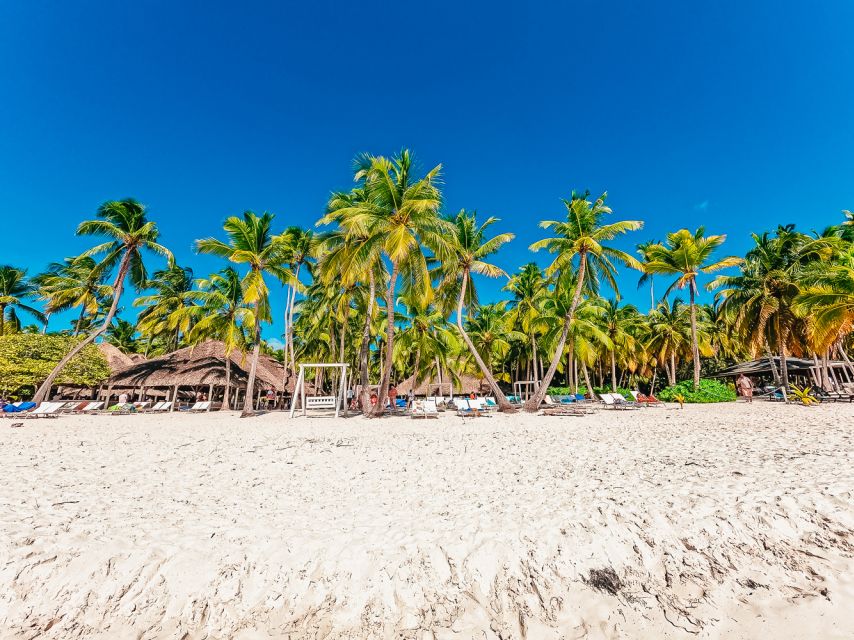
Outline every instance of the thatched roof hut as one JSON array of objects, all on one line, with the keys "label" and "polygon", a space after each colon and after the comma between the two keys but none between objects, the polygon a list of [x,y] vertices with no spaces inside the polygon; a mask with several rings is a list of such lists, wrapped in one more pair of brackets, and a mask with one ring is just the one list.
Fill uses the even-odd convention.
[{"label": "thatched roof hut", "polygon": [[107,342],[97,343],[97,347],[105,358],[112,373],[114,373],[134,363],[135,359],[122,351],[112,344]]},{"label": "thatched roof hut", "polygon": [[[442,386],[438,384],[438,380],[421,380],[414,390],[414,396],[431,396],[440,395],[444,396],[449,394],[449,383],[453,384],[453,395],[466,395],[472,393],[481,394],[490,392],[488,382],[470,374],[463,374],[456,380],[444,378]],[[414,383],[414,375],[397,385],[398,393],[402,395],[408,395]]]},{"label": "thatched roof hut", "polygon": [[[226,381],[226,357],[224,344],[216,341],[207,341],[198,345],[139,362],[133,362],[113,373],[106,385],[116,389],[125,388],[154,388],[224,386]],[[256,373],[256,388],[284,391],[284,367],[272,358],[261,354]],[[232,362],[230,383],[234,387],[246,386],[252,356],[233,351],[228,357]]]}]

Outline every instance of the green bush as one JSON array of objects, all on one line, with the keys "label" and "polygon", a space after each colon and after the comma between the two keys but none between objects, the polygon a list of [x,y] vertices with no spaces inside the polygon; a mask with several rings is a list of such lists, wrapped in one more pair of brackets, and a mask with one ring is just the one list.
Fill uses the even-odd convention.
[{"label": "green bush", "polygon": [[[18,333],[0,336],[0,394],[11,394],[17,397],[29,396],[40,383],[46,378],[53,368],[75,343],[83,339],[66,336]],[[110,377],[110,370],[107,361],[95,344],[88,346],[66,366],[57,378],[55,384],[94,387]]]},{"label": "green bush", "polygon": [[728,402],[736,401],[737,397],[733,386],[709,379],[701,379],[699,387],[695,392],[692,380],[683,381],[661,390],[657,395],[658,399],[671,402],[676,401],[675,395],[683,395],[685,403],[705,403]]}]

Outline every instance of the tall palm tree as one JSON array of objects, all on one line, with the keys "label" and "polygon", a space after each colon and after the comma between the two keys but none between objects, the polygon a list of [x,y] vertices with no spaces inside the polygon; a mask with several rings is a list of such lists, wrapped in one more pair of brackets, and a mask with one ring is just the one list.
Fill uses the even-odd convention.
[{"label": "tall palm tree", "polygon": [[698,388],[700,379],[700,353],[697,332],[697,317],[695,296],[698,291],[696,277],[702,273],[709,273],[741,264],[742,258],[731,256],[715,262],[710,261],[712,254],[726,239],[726,235],[716,235],[706,236],[704,228],[700,227],[692,234],[687,228],[668,234],[666,244],[660,243],[647,247],[645,269],[649,274],[678,275],[677,279],[673,282],[664,294],[665,299],[674,288],[688,288],[691,320],[694,389]]},{"label": "tall palm tree", "polygon": [[192,316],[184,314],[182,323],[177,324],[172,321],[173,314],[193,302],[186,297],[193,287],[193,269],[172,264],[167,269],[155,271],[145,286],[146,289],[153,289],[156,293],[138,297],[132,305],[136,307],[146,307],[138,316],[137,329],[141,334],[150,340],[161,338],[165,339],[165,348],[168,353],[180,348],[181,335],[189,330]]},{"label": "tall palm tree", "polygon": [[504,357],[510,349],[512,339],[524,340],[525,336],[511,329],[511,319],[506,309],[506,302],[502,301],[478,307],[477,313],[466,320],[466,334],[474,346],[474,350],[469,349],[470,355],[480,354],[487,370],[492,370],[493,363]]},{"label": "tall palm tree", "polygon": [[319,245],[319,240],[312,230],[302,228],[298,226],[290,226],[280,236],[285,248],[284,252],[287,269],[293,273],[293,281],[287,285],[285,312],[285,369],[292,374],[296,374],[296,363],[294,358],[293,333],[294,308],[297,294],[302,287],[300,277],[302,268],[308,264],[310,260],[316,257]]},{"label": "tall palm tree", "polygon": [[538,356],[539,350],[537,335],[545,329],[545,325],[543,317],[543,306],[549,295],[548,282],[543,276],[542,271],[536,263],[529,263],[520,268],[519,272],[511,277],[504,289],[513,293],[514,297],[510,303],[513,326],[529,336],[535,374],[534,378],[539,379],[541,366]]},{"label": "tall palm tree", "polygon": [[219,256],[237,264],[247,264],[249,269],[241,281],[244,302],[252,307],[254,324],[252,328],[253,353],[241,418],[255,415],[253,394],[261,343],[261,323],[270,321],[269,292],[264,276],[269,273],[284,284],[293,282],[294,276],[286,267],[286,248],[280,238],[274,238],[271,232],[273,214],[266,212],[260,216],[248,210],[242,217],[233,216],[228,218],[223,226],[229,242],[211,238],[196,240],[196,249],[199,253]]},{"label": "tall palm tree", "polygon": [[159,232],[155,223],[147,219],[145,206],[132,199],[105,202],[97,211],[97,219],[82,222],[77,229],[77,235],[89,235],[106,237],[108,241],[94,247],[83,253],[83,257],[104,254],[99,266],[106,273],[119,265],[112,288],[112,302],[102,324],[94,329],[85,339],[77,343],[55,367],[35,394],[34,401],[40,402],[46,399],[56,377],[79,352],[109,328],[116,313],[124,287],[126,277],[130,275],[131,283],[139,289],[148,279],[141,251],[146,250],[167,258],[170,263],[173,259],[170,251],[158,243]]},{"label": "tall palm tree", "polygon": [[6,329],[7,313],[10,321],[17,331],[20,325],[17,313],[23,311],[33,316],[41,322],[47,322],[44,314],[37,309],[22,302],[26,299],[37,295],[37,290],[34,283],[30,282],[26,277],[27,271],[3,264],[0,268],[0,336],[5,335]]},{"label": "tall palm tree", "polygon": [[835,241],[831,238],[812,239],[795,231],[792,226],[780,226],[773,236],[767,233],[753,235],[754,247],[747,253],[738,275],[720,275],[709,284],[709,289],[721,289],[715,296],[720,300],[723,311],[733,317],[733,325],[748,348],[754,355],[774,344],[781,359],[781,375],[784,392],[788,389],[788,370],[786,358],[795,336],[800,332],[800,320],[794,308],[795,300],[802,288],[804,272],[810,264],[818,260],[827,259],[833,254]]},{"label": "tall palm tree", "polygon": [[682,299],[677,297],[671,303],[666,299],[661,301],[647,316],[647,323],[648,335],[647,348],[654,356],[658,364],[666,370],[668,377],[668,382],[671,386],[677,384],[676,373],[678,360],[692,352],[690,309],[684,305]]},{"label": "tall palm tree", "polygon": [[486,230],[499,219],[491,217],[478,226],[475,213],[470,214],[462,209],[456,216],[445,218],[453,227],[453,234],[449,240],[451,254],[447,260],[442,261],[440,269],[441,277],[439,288],[446,300],[456,300],[456,325],[459,332],[497,401],[500,412],[511,410],[511,406],[498,385],[492,373],[465,330],[463,320],[463,307],[467,307],[470,313],[478,304],[477,291],[472,277],[472,273],[494,278],[508,275],[500,268],[484,260],[498,251],[500,247],[514,238],[514,233],[503,233],[486,240]]},{"label": "tall palm tree", "polygon": [[77,336],[83,329],[85,316],[95,316],[112,294],[112,288],[105,283],[106,275],[98,263],[91,256],[80,256],[66,259],[61,263],[52,263],[45,272],[32,279],[38,287],[39,297],[46,302],[45,309],[47,314],[59,313],[77,307],[81,308],[74,326],[73,336]]},{"label": "tall palm tree", "polygon": [[638,323],[638,311],[633,305],[620,306],[618,300],[612,299],[605,302],[605,312],[601,318],[604,332],[608,337],[611,343],[609,348],[612,392],[617,390],[616,362],[617,362],[616,353],[618,349],[629,352],[634,349],[635,342],[634,331]]},{"label": "tall palm tree", "polygon": [[218,273],[212,274],[209,278],[196,280],[198,289],[185,293],[186,304],[172,313],[171,324],[182,324],[188,316],[193,322],[187,339],[194,344],[210,339],[222,341],[225,351],[225,389],[222,410],[230,410],[231,354],[236,350],[245,353],[248,345],[247,332],[255,328],[255,316],[253,307],[244,301],[242,285],[240,275],[234,267],[228,265]]},{"label": "tall palm tree", "polygon": [[383,413],[388,390],[393,362],[395,326],[394,318],[397,280],[401,274],[418,288],[425,289],[430,286],[429,272],[423,248],[428,248],[440,259],[447,257],[446,242],[442,234],[449,232],[448,224],[439,218],[438,211],[441,201],[438,184],[441,165],[436,166],[420,179],[416,177],[412,154],[406,149],[393,158],[364,156],[359,160],[360,166],[355,178],[363,183],[365,197],[329,212],[318,224],[337,222],[349,234],[355,238],[374,238],[381,243],[383,253],[391,267],[385,297],[387,320],[383,374],[379,386],[378,401],[374,409],[376,415]]},{"label": "tall palm tree", "polygon": [[616,293],[615,269],[612,259],[639,270],[643,269],[639,261],[625,252],[603,244],[621,234],[642,228],[642,221],[622,221],[603,225],[603,217],[612,211],[606,205],[607,192],[592,202],[588,200],[589,192],[582,194],[573,191],[571,198],[563,201],[567,214],[566,221],[544,221],[539,224],[542,228],[555,230],[556,236],[535,242],[531,246],[532,250],[546,249],[557,256],[545,272],[549,276],[574,270],[573,261],[578,258],[576,285],[571,304],[565,316],[561,333],[557,341],[550,365],[536,394],[525,403],[525,410],[531,412],[538,410],[562,357],[573,316],[581,298],[582,290],[587,279],[597,281],[601,278],[605,279]]}]

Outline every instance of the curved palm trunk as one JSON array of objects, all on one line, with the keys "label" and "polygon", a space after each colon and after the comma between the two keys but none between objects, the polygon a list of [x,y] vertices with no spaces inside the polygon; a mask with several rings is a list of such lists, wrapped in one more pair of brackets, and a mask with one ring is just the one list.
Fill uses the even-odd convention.
[{"label": "curved palm trunk", "polygon": [[393,363],[394,319],[395,314],[394,307],[394,302],[395,286],[398,273],[398,264],[392,261],[392,270],[388,287],[386,293],[387,319],[385,354],[383,370],[378,392],[378,400],[376,405],[373,409],[372,415],[377,416],[382,415],[386,409],[384,407],[387,397]]},{"label": "curved palm trunk", "polygon": [[584,377],[586,388],[587,386],[587,391],[591,398],[593,398],[593,388],[590,380],[586,363],[582,363],[582,369]]},{"label": "curved palm trunk", "polygon": [[488,383],[495,397],[498,406],[498,410],[503,412],[512,411],[512,408],[505,395],[497,384],[489,368],[480,355],[467,333],[464,329],[462,319],[463,304],[467,286],[467,281],[469,277],[469,272],[467,268],[463,273],[462,284],[457,305],[456,326],[469,350],[472,354]]},{"label": "curved palm trunk", "polygon": [[535,395],[527,401],[524,406],[525,411],[536,412],[542,402],[554,375],[564,349],[573,317],[580,300],[586,269],[586,252],[581,252],[580,257],[578,279],[570,308],[565,317],[561,334],[549,367]]},{"label": "curved palm trunk", "polygon": [[692,279],[689,284],[690,312],[692,343],[693,366],[694,368],[693,385],[695,390],[699,387],[700,375],[700,357],[698,344],[695,297],[695,281]]},{"label": "curved palm trunk", "polygon": [[45,314],[45,321],[43,325],[42,334],[44,335],[47,333],[48,325],[51,315],[50,311],[49,312]]},{"label": "curved palm trunk", "polygon": [[110,325],[116,313],[120,298],[123,291],[124,281],[130,265],[131,251],[126,249],[121,261],[113,289],[114,293],[112,303],[103,323],[69,351],[54,368],[36,392],[33,398],[33,402],[43,402],[48,396],[56,378],[72,359],[100,335],[105,332]]},{"label": "curved palm trunk", "polygon": [[371,336],[371,323],[376,293],[376,284],[373,272],[371,270],[369,280],[369,295],[366,312],[365,322],[363,326],[362,338],[359,355],[360,379],[360,399],[362,410],[364,415],[368,415],[370,411],[369,370],[369,351]]},{"label": "curved palm trunk", "polygon": [[77,320],[73,334],[74,337],[78,336],[81,330],[85,315],[85,311],[86,309],[85,305],[82,305],[80,313]]},{"label": "curved palm trunk", "polygon": [[778,334],[779,350],[781,362],[781,388],[784,400],[787,400],[789,385],[786,351],[786,346],[787,332],[783,330],[777,332]]},{"label": "curved palm trunk", "polygon": [[253,353],[244,402],[244,406],[240,418],[249,417],[255,415],[254,404],[254,387],[260,350],[261,333],[260,328],[260,305],[257,301],[254,305],[255,316],[256,320],[255,325],[255,343],[253,347]]},{"label": "curved palm trunk", "polygon": [[5,335],[5,322],[6,304],[0,304],[0,336]]}]

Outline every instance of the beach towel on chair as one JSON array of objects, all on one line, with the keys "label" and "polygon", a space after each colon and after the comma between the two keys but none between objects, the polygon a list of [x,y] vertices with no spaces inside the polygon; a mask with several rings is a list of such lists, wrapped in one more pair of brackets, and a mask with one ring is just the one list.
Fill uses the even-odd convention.
[{"label": "beach towel on chair", "polygon": [[3,407],[3,411],[7,413],[16,413],[28,411],[36,406],[36,403],[32,402],[24,402],[17,406],[10,404]]}]

